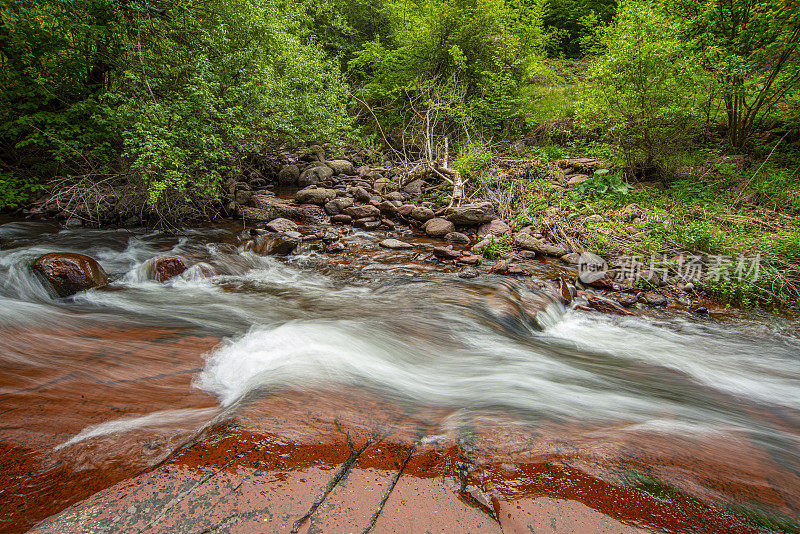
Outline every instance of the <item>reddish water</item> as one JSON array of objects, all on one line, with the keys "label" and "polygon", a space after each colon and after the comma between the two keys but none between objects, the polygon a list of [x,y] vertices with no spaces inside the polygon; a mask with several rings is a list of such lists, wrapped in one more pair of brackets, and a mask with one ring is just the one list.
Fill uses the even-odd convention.
[{"label": "reddish water", "polygon": [[[800,345],[780,320],[761,318],[696,319],[678,310],[642,312],[644,318],[617,318],[550,307],[547,315],[535,316],[551,300],[535,289],[563,267],[531,261],[534,280],[518,282],[484,274],[474,282],[457,279],[458,266],[430,261],[431,241],[405,234],[417,247],[405,253],[378,248],[379,235],[358,234],[347,238],[347,252],[331,257],[307,251],[287,261],[238,253],[234,228],[209,229],[180,240],[155,234],[136,237],[124,232],[60,232],[41,224],[10,222],[0,225],[4,282],[0,296],[0,436],[0,532],[59,532],[87,528],[105,531],[285,531],[722,532],[793,531],[799,514]],[[51,299],[25,268],[31,257],[53,250],[84,252],[98,258],[115,280],[111,287],[66,300]],[[162,285],[142,278],[140,266],[151,257],[168,252],[208,266]]]}]

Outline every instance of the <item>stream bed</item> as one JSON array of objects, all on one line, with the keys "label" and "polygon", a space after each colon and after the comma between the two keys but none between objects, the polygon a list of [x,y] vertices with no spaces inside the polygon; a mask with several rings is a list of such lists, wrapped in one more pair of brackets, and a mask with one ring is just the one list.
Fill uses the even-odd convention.
[{"label": "stream bed", "polygon": [[[472,279],[459,278],[457,268],[431,260],[431,240],[408,231],[347,234],[345,253],[327,254],[306,243],[290,257],[263,256],[243,250],[236,224],[197,229],[176,237],[157,232],[60,228],[46,222],[0,219],[0,509],[0,532],[65,532],[65,526],[100,525],[97,531],[373,531],[796,532],[800,515],[800,345],[794,325],[783,318],[723,310],[701,318],[681,309],[641,310],[638,316],[622,317],[569,309],[544,285],[560,267],[532,259],[525,280],[486,273]],[[64,299],[55,297],[28,267],[37,256],[54,251],[79,252],[99,260],[112,284]],[[163,284],[147,278],[146,261],[165,254],[183,257],[190,268]],[[391,251],[377,245],[388,236],[414,243],[413,250]],[[141,495],[145,479],[172,498]]]}]

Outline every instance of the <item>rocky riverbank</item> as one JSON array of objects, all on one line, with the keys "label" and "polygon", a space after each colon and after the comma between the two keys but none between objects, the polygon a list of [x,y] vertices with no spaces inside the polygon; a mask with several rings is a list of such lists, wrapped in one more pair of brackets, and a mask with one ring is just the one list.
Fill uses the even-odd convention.
[{"label": "rocky riverbank", "polygon": [[[314,147],[300,152],[278,171],[275,183],[268,183],[258,178],[254,186],[245,182],[229,183],[229,207],[250,229],[253,239],[245,248],[267,254],[286,254],[303,242],[320,241],[317,251],[332,254],[344,252],[346,246],[339,238],[354,231],[377,232],[384,237],[381,247],[398,250],[414,250],[415,244],[399,239],[398,232],[410,230],[439,242],[432,250],[432,257],[442,263],[461,267],[460,276],[470,279],[484,272],[526,278],[532,273],[525,266],[535,258],[548,262],[557,261],[568,269],[552,280],[567,302],[579,295],[578,307],[628,315],[639,305],[661,307],[669,305],[684,307],[700,314],[708,312],[701,302],[704,296],[693,284],[678,280],[669,285],[657,271],[641,262],[632,263],[626,258],[603,258],[586,250],[577,241],[563,238],[548,225],[523,227],[514,232],[508,221],[501,218],[492,202],[476,200],[468,203],[449,205],[430,200],[432,191],[441,191],[444,184],[434,179],[426,179],[408,169],[365,165],[357,167],[348,159],[326,160],[322,147]],[[568,186],[585,181],[603,163],[592,159],[558,161],[554,179]],[[315,226],[315,233],[303,234],[298,231],[298,224]],[[516,168],[506,161],[508,169]]]}]

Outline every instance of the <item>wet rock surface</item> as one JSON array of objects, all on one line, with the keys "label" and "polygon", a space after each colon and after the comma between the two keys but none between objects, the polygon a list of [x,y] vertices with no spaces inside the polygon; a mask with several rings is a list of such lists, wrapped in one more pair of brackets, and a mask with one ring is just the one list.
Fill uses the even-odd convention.
[{"label": "wet rock surface", "polygon": [[[556,445],[545,443],[552,430],[532,442],[525,430],[506,435],[497,424],[487,424],[467,437],[430,425],[430,413],[404,410],[359,390],[325,395],[288,394],[281,399],[259,401],[240,411],[234,419],[215,425],[160,466],[100,492],[38,525],[32,533],[63,532],[79,528],[92,531],[143,531],[397,532],[451,531],[466,532],[653,532],[742,533],[755,532],[754,528],[677,490],[669,495],[641,490],[586,460],[568,462]],[[643,458],[656,454],[663,456],[668,443],[634,437],[629,439],[642,449]],[[668,457],[676,466],[687,466],[687,458],[677,451]],[[625,446],[619,435],[606,445]],[[625,472],[631,466],[615,466]]]},{"label": "wet rock surface", "polygon": [[164,282],[177,276],[186,271],[187,267],[183,259],[173,256],[163,257],[155,258],[152,262],[149,269],[149,274],[151,278],[159,282]]},{"label": "wet rock surface", "polygon": [[108,281],[108,276],[98,262],[92,258],[85,255],[72,253],[49,253],[39,257],[31,265],[31,269],[42,276],[59,296],[66,297],[85,290],[106,285]]}]

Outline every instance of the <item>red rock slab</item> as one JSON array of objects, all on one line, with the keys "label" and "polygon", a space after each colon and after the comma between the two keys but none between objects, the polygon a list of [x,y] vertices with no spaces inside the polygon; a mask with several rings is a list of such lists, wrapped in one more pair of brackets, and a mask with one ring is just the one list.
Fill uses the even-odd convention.
[{"label": "red rock slab", "polygon": [[523,499],[509,502],[500,500],[498,512],[504,533],[530,533],[539,534],[592,532],[590,533],[628,534],[643,533],[652,531],[627,524],[605,515],[578,501],[545,497],[530,499]]},{"label": "red rock slab", "polygon": [[[450,430],[447,412],[406,408],[353,387],[336,392],[279,392],[245,405],[233,418],[204,432],[158,467],[98,493],[36,527],[33,532],[96,531],[359,532],[571,532],[713,532],[754,533],[758,531],[714,503],[699,499],[678,487],[661,496],[615,476],[630,443],[607,432],[608,445],[597,442],[602,430],[589,425],[543,424],[534,429],[492,412],[473,422],[474,430]],[[649,436],[653,451],[664,451],[675,444]],[[658,465],[651,456],[643,467]]]},{"label": "red rock slab", "polygon": [[[55,448],[91,425],[150,414],[161,410],[214,408],[217,404],[214,398],[190,386],[192,378],[203,364],[202,354],[218,343],[217,339],[186,336],[175,330],[134,326],[105,325],[89,328],[63,326],[44,329],[4,329],[0,338],[3,359],[0,372],[0,452],[4,453],[0,471],[0,532],[20,532],[63,508],[163,460],[169,453],[196,433],[203,420],[177,421],[169,427],[155,426],[86,441],[59,450]],[[30,353],[30,346],[38,347],[35,353]]]}]

